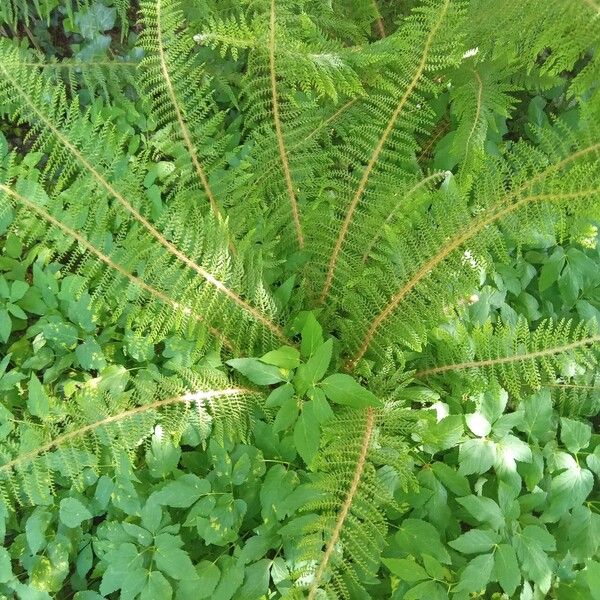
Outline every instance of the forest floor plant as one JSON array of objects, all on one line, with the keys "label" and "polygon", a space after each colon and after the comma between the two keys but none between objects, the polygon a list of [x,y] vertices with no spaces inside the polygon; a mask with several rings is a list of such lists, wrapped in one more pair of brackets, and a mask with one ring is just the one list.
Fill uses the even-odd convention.
[{"label": "forest floor plant", "polygon": [[0,8],[0,230],[4,252],[0,265],[0,539],[0,597],[25,599],[333,599],[600,598],[599,435],[593,432],[599,410],[600,286],[598,227],[600,212],[600,5],[593,0],[499,1],[416,0],[404,3],[369,0],[166,0],[69,2],[8,0]]}]

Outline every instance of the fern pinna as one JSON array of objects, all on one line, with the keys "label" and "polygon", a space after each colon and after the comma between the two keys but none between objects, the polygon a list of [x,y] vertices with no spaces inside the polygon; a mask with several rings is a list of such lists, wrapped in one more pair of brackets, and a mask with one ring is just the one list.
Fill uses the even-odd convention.
[{"label": "fern pinna", "polygon": [[[494,264],[500,264],[542,233],[569,240],[581,237],[582,225],[598,218],[600,191],[597,79],[598,8],[594,3],[553,0],[544,4],[504,0],[492,9],[484,2],[424,0],[408,11],[371,2],[268,0],[211,3],[143,0],[139,17],[141,60],[97,64],[50,61],[5,38],[0,43],[0,105],[4,119],[27,128],[25,143],[3,159],[0,172],[0,214],[30,247],[31,262],[61,264],[73,277],[72,295],[89,299],[97,320],[126,323],[141,342],[161,343],[173,331],[192,344],[193,364],[172,375],[137,376],[115,366],[110,376],[89,378],[71,397],[32,376],[23,393],[44,398],[21,407],[13,397],[6,401],[19,414],[0,446],[0,491],[7,506],[49,504],[56,478],[84,487],[88,472],[111,473],[142,461],[139,448],[157,437],[178,444],[186,428],[195,427],[220,444],[257,435],[257,423],[274,423],[282,439],[294,437],[300,450],[285,468],[300,482],[288,513],[268,515],[282,522],[278,540],[271,542],[292,566],[274,595],[315,598],[373,598],[391,523],[402,511],[398,492],[416,486],[413,458],[427,449],[432,410],[419,410],[412,401],[424,392],[474,394],[502,385],[516,406],[524,394],[544,387],[560,402],[569,385],[594,388],[599,333],[594,322],[559,319],[530,326],[520,318],[488,322],[473,330],[460,321],[465,306]],[[528,82],[554,78],[580,61],[585,63],[566,91],[571,116],[532,131],[528,139],[511,139],[494,152],[489,140],[501,135],[497,115],[509,118]],[[226,58],[239,64],[238,103],[225,109],[215,96],[224,89],[218,61]],[[450,122],[453,128],[447,145],[453,163],[439,168],[426,155]],[[28,17],[29,3],[10,0],[0,13],[7,26]],[[124,127],[111,107],[117,96],[135,110],[138,125]],[[52,315],[41,318],[41,337],[60,327]],[[499,14],[505,40],[500,42],[489,28]],[[83,90],[98,101],[83,106],[77,93]],[[567,361],[586,368],[573,369],[567,381],[562,368]]]}]

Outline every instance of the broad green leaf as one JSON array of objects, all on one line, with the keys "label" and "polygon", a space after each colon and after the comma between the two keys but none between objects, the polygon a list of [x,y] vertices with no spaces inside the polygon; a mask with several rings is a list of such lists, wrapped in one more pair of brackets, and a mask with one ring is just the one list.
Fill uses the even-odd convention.
[{"label": "broad green leaf", "polygon": [[254,358],[242,358],[238,359],[232,359],[225,362],[227,364],[247,377],[249,380],[258,385],[269,385],[285,381],[285,378],[280,369],[272,365],[265,364]]},{"label": "broad green leaf", "polygon": [[147,577],[147,581],[140,594],[140,600],[170,600],[172,597],[172,589],[170,584],[161,572],[157,571],[150,571]]},{"label": "broad green leaf", "polygon": [[578,505],[582,504],[593,489],[593,475],[589,470],[580,468],[575,462],[574,464],[553,478],[550,486],[549,507],[544,513],[544,520],[552,522],[557,521],[565,512]]},{"label": "broad green leaf", "polygon": [[308,313],[308,314],[301,333],[301,348],[300,348],[302,356],[307,358],[311,356],[317,348],[323,344],[322,326],[321,326],[312,312]]},{"label": "broad green leaf", "polygon": [[457,496],[467,496],[470,492],[470,488],[468,480],[464,475],[459,474],[457,470],[442,462],[435,462],[432,466],[433,472],[446,488]]},{"label": "broad green leaf", "polygon": [[27,406],[31,414],[40,418],[48,417],[49,411],[49,399],[42,385],[35,375],[32,373],[29,381]]},{"label": "broad green leaf", "polygon": [[540,526],[534,525],[527,525],[521,532],[513,536],[513,545],[516,551],[524,578],[529,579],[539,584],[549,584],[552,573],[554,569],[554,564],[553,560],[549,558],[546,552],[556,550],[556,542],[553,536]]},{"label": "broad green leaf", "polygon": [[295,425],[293,435],[294,443],[299,455],[307,465],[310,465],[319,447],[320,433],[319,421],[314,413],[314,409],[311,404],[306,403]]},{"label": "broad green leaf", "polygon": [[193,579],[197,575],[188,553],[182,549],[183,543],[180,537],[165,533],[161,533],[155,537],[154,541],[155,549],[154,560],[157,568],[165,574],[175,579]]},{"label": "broad green leaf", "polygon": [[500,508],[496,502],[490,498],[472,495],[456,499],[479,523],[488,523],[493,529],[497,530],[504,526],[505,519]]},{"label": "broad green leaf", "polygon": [[149,499],[159,504],[180,508],[186,508],[190,506],[202,496],[211,492],[211,486],[208,480],[199,478],[196,474],[191,473],[186,473],[175,480],[168,483],[160,490],[152,493]]},{"label": "broad green leaf", "polygon": [[422,554],[422,559],[426,570],[430,577],[440,580],[452,578],[450,572],[447,567],[445,567],[437,560],[431,556],[427,554]]},{"label": "broad green leaf", "polygon": [[403,600],[446,600],[448,597],[447,593],[443,587],[437,582],[429,580],[431,581],[424,581],[407,591],[403,596]]},{"label": "broad green leaf", "polygon": [[81,367],[87,370],[102,370],[106,365],[106,361],[101,348],[95,340],[90,338],[76,348],[75,353]]},{"label": "broad green leaf", "polygon": [[589,469],[596,474],[597,477],[600,478],[600,444],[594,448],[594,452],[590,454],[586,457],[586,463]]},{"label": "broad green leaf", "polygon": [[282,406],[285,400],[290,398],[294,395],[295,391],[293,385],[290,383],[284,383],[284,384],[274,389],[269,395],[266,401],[266,406],[270,408],[278,406]]},{"label": "broad green leaf", "polygon": [[29,288],[29,286],[26,282],[17,280],[12,283],[10,293],[10,301],[14,303],[21,299],[25,294]]},{"label": "broad green leaf", "polygon": [[498,534],[489,530],[475,529],[471,529],[452,541],[448,542],[449,545],[460,552],[467,554],[481,553],[489,550],[498,542],[500,538]]},{"label": "broad green leaf", "polygon": [[246,567],[244,581],[242,587],[236,596],[241,600],[254,600],[265,597],[268,591],[270,578],[269,571],[271,560],[267,559],[262,559],[255,563]]},{"label": "broad green leaf", "polygon": [[53,518],[52,513],[44,507],[36,507],[36,508],[27,520],[25,527],[26,539],[32,554],[36,554],[46,546],[46,531]]},{"label": "broad green leaf", "polygon": [[494,568],[496,577],[502,588],[507,595],[511,598],[514,593],[521,580],[521,573],[514,548],[508,544],[500,544],[495,551],[494,560]]},{"label": "broad green leaf", "polygon": [[11,317],[5,309],[0,309],[0,339],[5,343],[8,339],[12,330],[12,324]]},{"label": "broad green leaf", "polygon": [[407,559],[389,558],[385,558],[381,560],[385,566],[387,566],[391,573],[397,576],[404,581],[411,583],[425,579],[430,579],[424,568],[413,560]]},{"label": "broad green leaf", "polygon": [[580,450],[586,448],[589,444],[591,436],[591,426],[586,423],[564,417],[560,418],[560,438],[562,442],[569,451],[576,454]]},{"label": "broad green leaf", "polygon": [[187,598],[196,598],[200,599],[211,598],[212,594],[218,583],[221,576],[218,566],[211,561],[206,560],[202,560],[195,567],[197,578],[189,580],[182,580],[178,588],[177,599],[184,600]]},{"label": "broad green leaf", "polygon": [[457,445],[463,437],[464,433],[464,420],[462,415],[448,415],[437,423],[433,424],[425,429],[422,434],[424,448],[426,452],[434,453],[451,448]]},{"label": "broad green leaf", "polygon": [[329,339],[323,344],[316,348],[307,362],[299,367],[294,378],[294,382],[299,394],[305,393],[307,389],[322,379],[330,363],[333,345],[333,340]]},{"label": "broad green leaf", "polygon": [[459,473],[463,475],[480,474],[484,473],[492,467],[496,459],[496,444],[492,440],[486,439],[469,439],[462,443],[459,448]]},{"label": "broad green leaf", "polygon": [[260,359],[261,362],[284,369],[294,369],[300,365],[300,352],[295,348],[288,346],[283,346],[264,355]]},{"label": "broad green leaf", "polygon": [[350,406],[354,408],[364,408],[368,406],[381,406],[382,402],[371,392],[359,384],[354,378],[349,375],[336,373],[323,380],[320,386],[331,401],[340,404]]},{"label": "broad green leaf", "polygon": [[454,590],[456,592],[476,592],[485,589],[490,580],[494,563],[494,558],[493,554],[487,554],[478,556],[471,560],[461,574],[458,584]]},{"label": "broad green leaf", "polygon": [[530,446],[518,438],[512,435],[507,435],[496,443],[496,453],[495,468],[500,473],[516,471],[516,462],[532,462],[532,454]]},{"label": "broad green leaf", "polygon": [[237,460],[232,469],[231,480],[232,485],[240,485],[246,481],[251,470],[252,464],[249,456],[246,452]]},{"label": "broad green leaf", "polygon": [[555,252],[546,263],[542,266],[538,283],[538,288],[540,292],[544,292],[548,288],[557,281],[565,263],[565,258],[562,250],[559,252]]},{"label": "broad green leaf", "polygon": [[9,581],[13,578],[11,558],[7,549],[0,546],[0,583],[5,583]]},{"label": "broad green leaf", "polygon": [[477,436],[481,437],[485,437],[490,433],[491,429],[491,425],[489,421],[480,413],[473,413],[465,415],[465,420],[467,425],[471,432]]},{"label": "broad green leaf", "polygon": [[285,430],[295,423],[298,417],[299,412],[298,399],[293,396],[284,400],[281,407],[277,413],[273,425],[273,431],[277,432]]},{"label": "broad green leaf", "polygon": [[83,521],[91,519],[93,515],[90,512],[80,501],[75,498],[69,498],[63,498],[60,502],[60,509],[59,513],[61,522],[69,528],[74,528],[79,526]]},{"label": "broad green leaf", "polygon": [[544,441],[553,436],[553,410],[550,392],[546,387],[521,401],[524,409],[524,415],[523,424],[519,426],[519,429],[530,435],[535,440],[540,441]]},{"label": "broad green leaf", "polygon": [[422,520],[409,518],[402,521],[400,529],[395,535],[395,540],[402,550],[413,555],[420,555],[424,553],[431,555],[441,562],[446,564],[450,564],[450,557],[440,538],[440,534],[436,528],[431,524]]},{"label": "broad green leaf", "polygon": [[315,415],[320,423],[324,423],[333,418],[334,414],[327,400],[324,392],[319,388],[314,387],[307,392],[307,396],[311,398],[311,402],[314,408]]}]

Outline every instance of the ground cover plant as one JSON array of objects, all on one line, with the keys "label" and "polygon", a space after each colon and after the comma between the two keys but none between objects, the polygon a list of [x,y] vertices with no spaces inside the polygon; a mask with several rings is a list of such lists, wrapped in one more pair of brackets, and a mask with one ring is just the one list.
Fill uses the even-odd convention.
[{"label": "ground cover plant", "polygon": [[0,5],[0,494],[0,597],[25,599],[333,599],[600,598],[599,390],[600,294],[598,223],[600,198],[599,65],[600,6],[592,0],[535,2],[427,0],[402,3],[366,0],[168,0],[75,2],[8,0]]}]

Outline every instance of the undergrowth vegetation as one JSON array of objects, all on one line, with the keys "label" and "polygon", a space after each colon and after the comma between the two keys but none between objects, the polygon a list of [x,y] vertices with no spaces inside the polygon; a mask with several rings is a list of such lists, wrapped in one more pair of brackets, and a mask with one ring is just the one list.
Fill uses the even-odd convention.
[{"label": "undergrowth vegetation", "polygon": [[598,225],[600,214],[600,5],[594,0],[469,0],[181,0],[2,1],[0,8],[0,536],[0,597],[27,600],[170,599],[258,600],[279,598],[433,600],[478,598],[587,600],[600,598],[600,435],[597,430],[600,401],[600,255]]}]

